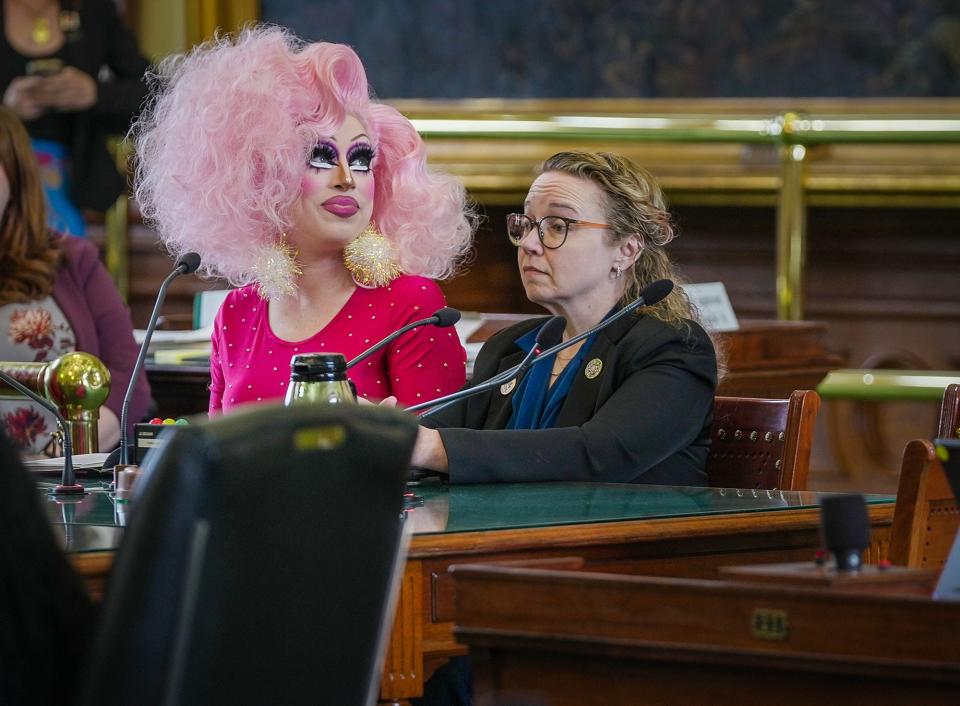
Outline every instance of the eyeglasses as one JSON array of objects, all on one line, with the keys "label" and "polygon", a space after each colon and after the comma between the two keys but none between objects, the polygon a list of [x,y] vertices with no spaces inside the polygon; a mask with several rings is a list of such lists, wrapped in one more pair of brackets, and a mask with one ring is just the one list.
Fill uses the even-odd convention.
[{"label": "eyeglasses", "polygon": [[591,222],[557,216],[546,216],[537,221],[523,214],[513,213],[507,215],[507,235],[512,244],[519,246],[524,237],[536,226],[539,238],[544,247],[550,249],[556,249],[561,247],[565,241],[571,225],[587,227],[610,228],[607,224]]}]

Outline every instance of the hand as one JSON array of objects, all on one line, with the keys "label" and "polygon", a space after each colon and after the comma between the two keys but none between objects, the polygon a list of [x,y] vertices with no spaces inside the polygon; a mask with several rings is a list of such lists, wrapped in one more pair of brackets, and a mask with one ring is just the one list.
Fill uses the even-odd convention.
[{"label": "hand", "polygon": [[3,105],[11,110],[22,120],[27,121],[35,119],[45,112],[44,106],[35,99],[34,92],[42,78],[34,76],[22,76],[13,79],[5,91],[3,98]]},{"label": "hand", "polygon": [[379,406],[390,407],[392,408],[397,406],[397,398],[391,395],[385,398],[378,403],[372,402],[361,396],[357,396],[356,400],[359,405],[366,406]]},{"label": "hand", "polygon": [[421,468],[448,474],[448,458],[440,435],[437,430],[420,426],[414,448],[410,464],[413,468]]},{"label": "hand", "polygon": [[40,79],[37,85],[32,92],[34,99],[42,106],[55,109],[63,112],[77,112],[89,109],[95,105],[98,93],[97,82],[89,75],[75,67],[67,66],[55,75]]}]

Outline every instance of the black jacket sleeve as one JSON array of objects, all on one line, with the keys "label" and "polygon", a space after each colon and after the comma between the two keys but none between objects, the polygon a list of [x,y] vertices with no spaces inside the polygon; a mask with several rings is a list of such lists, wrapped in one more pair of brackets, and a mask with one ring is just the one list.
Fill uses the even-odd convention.
[{"label": "black jacket sleeve", "polygon": [[[687,485],[705,484],[704,466],[709,445],[709,432],[716,381],[716,356],[708,336],[695,324],[677,328],[647,317],[600,355],[605,370],[595,398],[576,400],[572,389],[559,418],[564,425],[542,430],[485,430],[473,420],[472,428],[440,428],[440,433],[449,459],[450,479],[453,483],[548,481],[641,482]],[[470,416],[461,411],[460,418],[443,417],[443,425]],[[595,343],[585,360],[591,360],[600,347]],[[570,413],[568,404],[584,407]]]}]

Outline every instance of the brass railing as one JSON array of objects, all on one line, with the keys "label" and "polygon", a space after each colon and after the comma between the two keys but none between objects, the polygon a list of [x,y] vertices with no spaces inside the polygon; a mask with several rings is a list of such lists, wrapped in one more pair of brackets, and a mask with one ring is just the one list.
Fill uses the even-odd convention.
[{"label": "brass railing", "polygon": [[[938,155],[926,149],[908,159],[897,153],[880,160],[853,153],[836,157],[825,152],[847,145],[888,145],[892,147],[960,144],[960,100],[935,102],[904,101],[900,104],[921,112],[911,116],[869,112],[844,114],[764,113],[771,101],[741,102],[759,112],[755,114],[698,114],[691,112],[717,103],[673,101],[666,104],[687,112],[640,113],[656,106],[656,101],[590,103],[481,101],[441,104],[414,101],[397,103],[425,138],[433,161],[461,177],[479,200],[501,201],[520,198],[532,179],[532,167],[550,153],[563,149],[606,149],[628,153],[656,173],[674,200],[716,204],[765,203],[764,196],[772,195],[776,210],[776,289],[778,318],[796,320],[803,318],[806,247],[806,210],[811,193],[821,203],[835,205],[960,205],[960,147]],[[849,107],[882,111],[882,104],[819,101],[822,108]],[[671,164],[670,148],[688,148],[680,157],[686,168]],[[822,168],[811,175],[810,161],[820,162]],[[761,148],[745,157],[742,147]],[[931,108],[947,109],[941,114],[925,112]],[[736,154],[723,146],[740,145]]]},{"label": "brass railing", "polygon": [[[806,214],[808,205],[903,206],[960,206],[960,118],[960,100],[904,100],[892,102],[841,100],[794,100],[806,112],[778,110],[787,99],[687,101],[679,100],[591,101],[587,100],[513,101],[491,99],[462,101],[391,101],[410,118],[425,139],[432,163],[459,177],[480,203],[518,203],[532,180],[534,165],[554,152],[565,149],[611,150],[631,156],[656,174],[674,203],[725,205],[773,205],[776,209],[776,308],[779,319],[802,320],[804,313],[804,275],[807,243]],[[107,221],[109,261],[123,267],[125,276],[125,202]],[[110,249],[123,247],[124,253],[110,256]]]}]

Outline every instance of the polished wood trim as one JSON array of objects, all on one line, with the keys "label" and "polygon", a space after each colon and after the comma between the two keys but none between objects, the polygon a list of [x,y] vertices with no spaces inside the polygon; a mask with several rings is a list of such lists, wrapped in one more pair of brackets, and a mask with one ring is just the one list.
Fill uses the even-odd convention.
[{"label": "polished wood trim", "polygon": [[88,591],[94,601],[99,602],[104,596],[106,585],[112,566],[114,558],[114,552],[88,552],[86,553],[69,553],[68,557],[77,571],[83,578]]},{"label": "polished wood trim", "polygon": [[[779,704],[913,703],[954,704],[960,683],[960,655],[955,648],[955,634],[960,628],[960,606],[923,597],[839,593],[831,590],[669,578],[630,576],[472,564],[455,567],[457,640],[470,646],[475,668],[475,704],[505,703],[521,695],[557,706],[633,702],[643,693],[645,702],[735,704],[773,700]],[[782,620],[782,630],[757,631],[757,614]]]},{"label": "polished wood trim", "polygon": [[951,383],[944,388],[937,434],[938,438],[960,438],[960,384],[955,383]]},{"label": "polished wood trim", "polygon": [[893,522],[890,538],[890,559],[894,564],[922,568],[939,568],[943,566],[960,526],[960,508],[932,443],[924,438],[909,441],[904,450]]},{"label": "polished wood trim", "polygon": [[424,680],[422,660],[423,647],[422,626],[424,622],[423,609],[423,596],[419,588],[422,581],[422,566],[416,562],[408,562],[401,581],[396,614],[390,636],[381,679],[381,693],[388,694],[395,700],[405,699],[422,694]]},{"label": "polished wood trim", "polygon": [[[546,543],[555,548],[605,545],[615,543],[661,541],[668,538],[736,537],[742,535],[760,535],[814,529],[818,528],[818,508],[755,513],[743,513],[584,524],[483,532],[465,532],[430,535],[417,535],[412,538],[409,554],[410,558],[425,558],[453,554],[468,555],[494,551],[498,552],[519,551],[542,547]],[[893,515],[893,503],[868,506],[868,514],[873,526],[889,526]],[[730,490],[731,493],[768,492]],[[762,523],[757,520],[758,516],[764,517]]]}]

